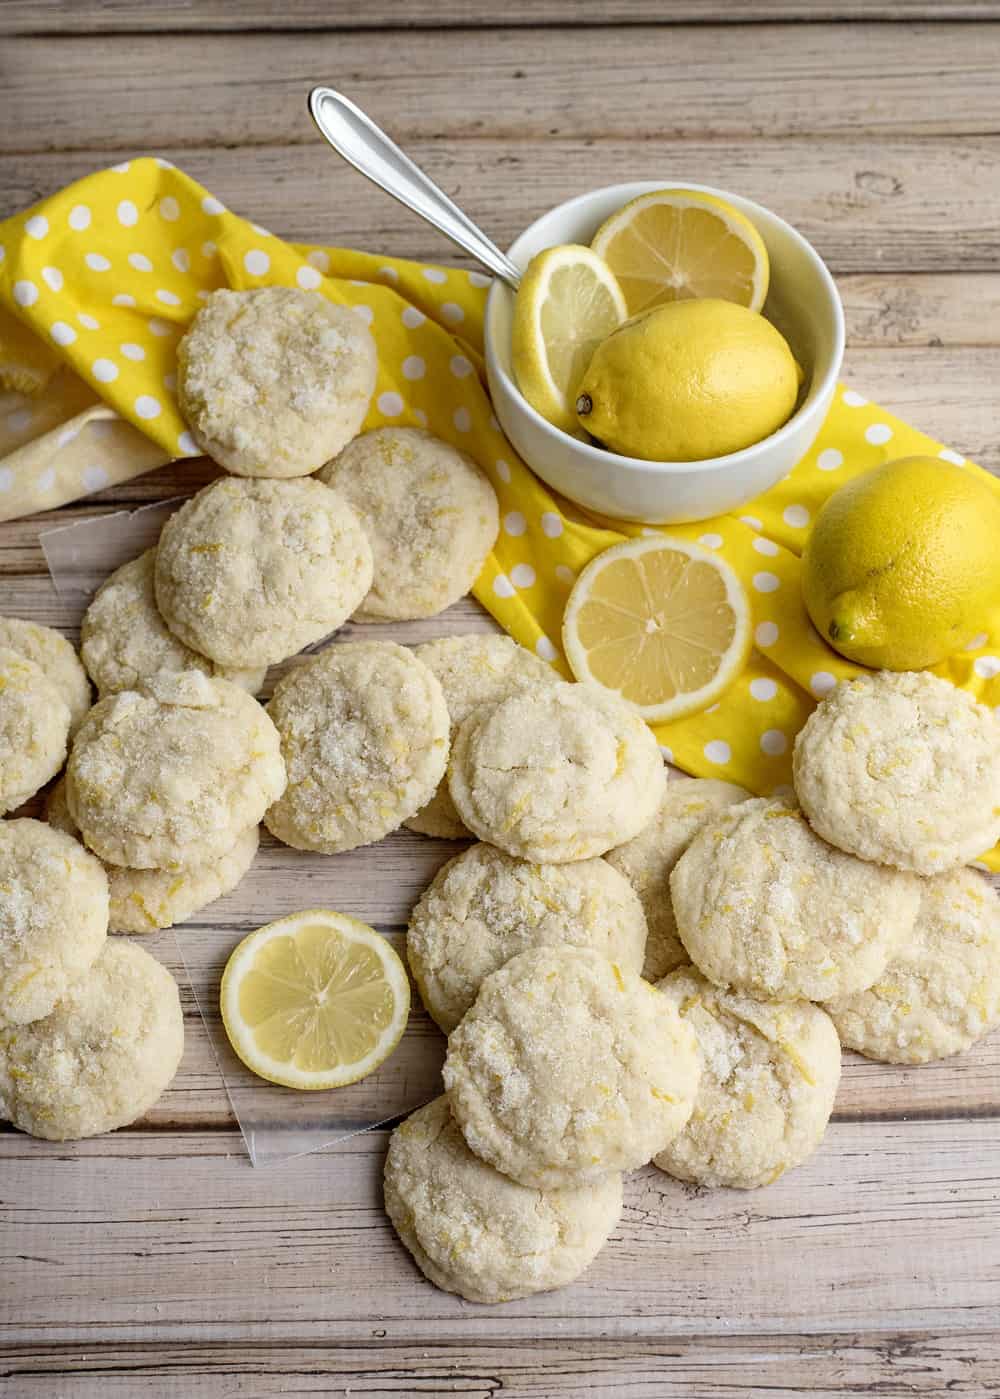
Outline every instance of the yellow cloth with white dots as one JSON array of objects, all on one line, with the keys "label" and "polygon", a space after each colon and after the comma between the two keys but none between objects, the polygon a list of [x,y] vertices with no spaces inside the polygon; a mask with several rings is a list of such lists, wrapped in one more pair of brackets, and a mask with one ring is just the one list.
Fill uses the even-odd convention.
[{"label": "yellow cloth with white dots", "polygon": [[[365,427],[418,424],[473,454],[500,497],[501,532],[474,593],[515,639],[565,671],[559,644],[563,606],[576,574],[597,552],[645,528],[597,519],[558,500],[518,459],[493,418],[481,361],[485,276],[340,249],[290,245],[235,214],[168,161],[139,158],[93,175],[0,224],[0,520],[48,509],[197,450],[177,409],[174,378],[176,342],[212,288],[290,285],[316,291],[364,316],[377,340],[380,376]],[[921,453],[941,456],[979,474],[999,491],[998,481],[849,389],[841,389],[815,446],[787,478],[738,513],[668,530],[718,551],[734,566],[752,599],[756,645],[745,673],[711,710],[656,729],[667,758],[693,775],[725,777],[763,794],[788,787],[793,738],[820,695],[858,669],[829,649],[808,622],[799,588],[799,555],[808,525],[825,498],[848,478],[892,457]],[[935,670],[1000,711],[1000,616],[984,617],[983,634]],[[1000,871],[1000,849],[983,858]]]}]

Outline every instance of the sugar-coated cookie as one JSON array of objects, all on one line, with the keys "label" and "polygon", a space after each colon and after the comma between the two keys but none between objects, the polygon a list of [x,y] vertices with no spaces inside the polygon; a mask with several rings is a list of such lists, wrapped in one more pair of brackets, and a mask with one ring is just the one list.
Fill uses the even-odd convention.
[{"label": "sugar-coated cookie", "polygon": [[68,705],[57,687],[41,667],[18,650],[0,645],[0,814],[13,810],[29,799],[57,773],[65,761],[71,717]]},{"label": "sugar-coated cookie", "polygon": [[826,840],[862,858],[929,875],[963,865],[992,847],[1000,837],[1000,723],[988,707],[930,672],[881,672],[841,683],[813,712],[797,737],[794,752],[794,779],[797,796],[813,827]]},{"label": "sugar-coated cookie", "polygon": [[200,309],[178,347],[178,403],[199,448],[232,473],[250,477],[298,477],[314,471],[349,442],[362,427],[376,383],[377,359],[374,340],[363,320],[350,309],[310,292],[281,287],[241,290],[217,289]]},{"label": "sugar-coated cookie", "polygon": [[995,890],[975,871],[965,868],[923,880],[917,920],[908,939],[899,947],[878,980],[867,989],[829,1002],[827,1006],[845,1045],[873,1059],[893,1063],[920,1064],[961,1052],[1000,1025],[1000,901]]},{"label": "sugar-coated cookie", "polygon": [[688,956],[677,934],[669,885],[669,877],[677,861],[701,826],[712,814],[749,798],[750,793],[735,784],[715,779],[668,780],[659,808],[651,822],[632,840],[607,852],[606,860],[627,879],[641,899],[648,927],[648,937],[642,974],[646,979],[655,983],[676,967],[688,961]]},{"label": "sugar-coated cookie", "polygon": [[98,590],[85,613],[81,627],[81,657],[101,696],[139,687],[159,671],[200,670],[206,674],[233,682],[253,695],[262,687],[266,667],[241,669],[221,666],[187,646],[167,628],[155,602],[154,577],[156,551],[154,547],[116,569]]},{"label": "sugar-coated cookie", "polygon": [[177,986],[169,972],[144,949],[122,938],[106,942],[95,962],[72,986],[49,1015],[28,1025],[0,1028],[0,1114],[27,1134],[60,1142],[102,1134],[133,1122],[152,1107],[171,1082],[183,1053],[183,1020]]},{"label": "sugar-coated cookie", "polygon": [[68,707],[70,714],[69,738],[73,736],[90,706],[91,691],[86,672],[73,645],[58,632],[51,628],[13,617],[0,617],[0,646],[18,652],[37,665],[52,683]]},{"label": "sugar-coated cookie", "polygon": [[452,1117],[444,1095],[416,1111],[392,1132],[384,1172],[385,1208],[398,1234],[425,1276],[438,1287],[475,1302],[498,1303],[565,1286],[577,1279],[594,1259],[618,1221],[622,1206],[622,1179],[614,1172],[591,1184],[545,1192],[521,1186],[472,1154]]},{"label": "sugar-coated cookie", "polygon": [[442,867],[413,910],[407,934],[407,957],[426,1009],[445,1033],[450,1033],[472,1005],[484,978],[516,955],[532,947],[563,945],[590,947],[635,973],[641,970],[646,940],[646,924],[640,901],[625,879],[600,858],[557,865],[530,864],[486,844],[476,843]]},{"label": "sugar-coated cookie", "polygon": [[472,1152],[524,1185],[544,1190],[595,1182],[611,1171],[629,1170],[645,1164],[682,1130],[691,1113],[702,1068],[694,1032],[648,982],[589,948],[540,947],[521,953],[484,980],[474,1004],[450,1037],[443,1075],[453,1114]]},{"label": "sugar-coated cookie", "polygon": [[198,492],[165,522],[157,549],[154,572],[156,603],[170,630],[184,643],[222,665],[244,668],[270,665],[288,657],[338,628],[352,613],[371,582],[371,548],[352,508],[334,492],[316,480],[272,481],[223,478]]},{"label": "sugar-coated cookie", "polygon": [[[448,710],[452,734],[473,710],[525,689],[551,686],[563,682],[552,666],[506,636],[474,633],[436,639],[413,647],[415,653],[431,670],[440,682]],[[430,802],[405,823],[409,829],[440,838],[457,839],[469,834],[452,801],[445,778]]]},{"label": "sugar-coated cookie", "polygon": [[0,1023],[26,1023],[46,1016],[99,955],[107,936],[109,910],[108,882],[99,861],[76,840],[42,822],[26,818],[0,821]]},{"label": "sugar-coated cookie", "polygon": [[519,692],[495,705],[475,709],[456,731],[449,768],[449,790],[462,820],[479,838],[518,856],[544,864],[594,857],[635,836],[655,816],[666,782],[662,758],[651,730],[628,705],[613,696],[578,684]]},{"label": "sugar-coated cookie", "polygon": [[360,435],[319,472],[319,478],[344,496],[356,510],[374,551],[374,571],[371,587],[358,612],[359,620],[382,621],[429,617],[441,612],[471,589],[498,535],[499,519],[496,495],[481,469],[467,454],[419,429],[385,427]]},{"label": "sugar-coated cookie", "polygon": [[264,822],[275,837],[296,848],[333,853],[378,841],[423,806],[435,790],[447,764],[449,724],[440,683],[413,652],[391,641],[370,641],[332,645],[289,672],[278,684],[267,710],[281,737],[281,749],[288,772],[288,788],[269,810]]},{"label": "sugar-coated cookie", "polygon": [[708,819],[679,860],[671,876],[671,893],[679,935],[693,962],[712,983],[762,998],[825,1000],[872,985],[912,929],[920,897],[920,883],[915,876],[860,860],[820,840],[797,807],[780,799],[752,799]]},{"label": "sugar-coated cookie", "polygon": [[833,1021],[823,1008],[803,1000],[763,1002],[740,993],[721,991],[691,967],[683,967],[659,982],[659,991],[696,1034],[704,1065],[694,1109],[685,1127],[654,1160],[661,1169],[681,1179],[712,1187],[752,1188],[769,1184],[807,1159],[822,1141],[833,1107],[841,1072],[841,1047]]},{"label": "sugar-coated cookie", "polygon": [[[143,933],[171,927],[183,922],[236,887],[251,866],[259,845],[259,827],[255,825],[240,834],[231,849],[212,859],[188,867],[171,870],[147,869],[138,870],[111,864],[105,865],[109,894],[109,914],[108,931],[112,933]],[[61,779],[50,791],[46,804],[46,819],[51,826],[78,838],[79,832],[66,804],[65,781]]]},{"label": "sugar-coated cookie", "polygon": [[124,691],[97,702],[77,734],[67,769],[66,797],[69,810],[87,845],[104,861],[137,869],[178,869],[214,860],[231,850],[248,826],[256,825],[284,789],[286,778],[278,734],[264,709],[241,688],[198,672],[159,673],[138,691]]}]

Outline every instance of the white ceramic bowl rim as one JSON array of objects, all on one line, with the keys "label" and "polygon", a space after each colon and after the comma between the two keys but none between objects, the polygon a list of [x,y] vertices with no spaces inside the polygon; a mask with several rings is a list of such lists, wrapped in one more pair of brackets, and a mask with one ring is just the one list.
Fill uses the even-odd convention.
[{"label": "white ceramic bowl rim", "polygon": [[[829,364],[818,383],[811,384],[808,397],[776,432],[736,452],[720,457],[684,462],[655,461],[624,456],[572,437],[550,423],[526,400],[496,354],[492,356],[494,370],[508,388],[518,397],[527,415],[544,430],[572,443],[574,448],[604,466],[622,465],[653,475],[726,469],[736,466],[758,453],[764,444],[778,444],[791,435],[800,417],[812,407],[809,399],[820,399],[832,389],[840,370],[845,346],[845,327],[842,307],[835,283],[825,263],[812,245],[795,227],[765,207],[745,198],[711,186],[687,182],[678,187],[711,194],[726,200],[738,200],[751,216],[758,211],[783,229],[810,257],[827,294],[835,315],[835,341]],[[635,191],[648,192],[675,186],[653,181],[607,186],[583,193],[552,208],[531,223],[508,248],[508,256],[520,240],[527,237],[543,222],[556,213],[571,212],[578,206],[588,204],[596,195],[609,194],[620,189],[633,191],[622,200],[637,197]],[[511,291],[503,284],[495,281],[488,298],[485,320],[485,337],[490,340],[494,299]]]}]

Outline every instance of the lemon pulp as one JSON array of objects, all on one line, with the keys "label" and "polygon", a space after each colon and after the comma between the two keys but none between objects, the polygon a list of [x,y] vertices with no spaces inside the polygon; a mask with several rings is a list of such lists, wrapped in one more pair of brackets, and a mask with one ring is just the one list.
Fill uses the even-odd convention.
[{"label": "lemon pulp", "polygon": [[619,694],[649,721],[665,721],[707,707],[726,689],[744,667],[750,646],[750,608],[739,580],[728,565],[707,551],[684,540],[661,536],[626,541],[600,554],[582,572],[567,603],[562,635],[570,666],[578,680]]},{"label": "lemon pulp", "polygon": [[392,1052],[405,1027],[409,1006],[409,988],[405,970],[393,948],[368,925],[328,910],[310,910],[265,926],[242,941],[232,954],[223,977],[221,1003],[224,1025],[235,1052],[254,1073],[275,1082],[299,1088],[327,1088],[353,1082],[374,1070]]},{"label": "lemon pulp", "polygon": [[625,319],[625,301],[609,268],[585,246],[563,245],[541,251],[529,264],[517,294],[512,335],[512,359],[515,378],[524,397],[549,423],[580,436],[574,408],[577,388],[598,345]]},{"label": "lemon pulp", "polygon": [[722,298],[756,311],[763,307],[769,284],[769,259],[764,241],[752,221],[733,206],[714,195],[688,189],[664,189],[637,197],[604,222],[592,241],[591,248],[608,263],[623,292],[630,316],[670,301],[694,298]]}]

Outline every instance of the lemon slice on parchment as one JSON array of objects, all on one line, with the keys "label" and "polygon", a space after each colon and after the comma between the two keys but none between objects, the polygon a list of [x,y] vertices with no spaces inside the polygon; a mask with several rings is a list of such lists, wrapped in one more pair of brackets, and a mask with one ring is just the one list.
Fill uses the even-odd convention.
[{"label": "lemon slice on parchment", "polygon": [[751,646],[751,609],[735,571],[711,552],[679,538],[650,536],[625,541],[596,556],[581,573],[569,597],[563,621],[563,644],[576,680],[619,694],[649,722],[666,722],[705,708],[716,700],[744,668]]},{"label": "lemon slice on parchment", "polygon": [[252,1072],[272,1082],[297,1089],[327,1089],[352,1083],[371,1073],[391,1054],[406,1028],[410,1002],[409,980],[400,958],[386,940],[364,923],[334,911],[315,909],[290,915],[265,926],[243,939],[231,955],[221,980],[221,1015],[234,1052]]},{"label": "lemon slice on parchment", "polygon": [[587,247],[561,244],[537,254],[527,267],[516,298],[512,335],[512,364],[518,387],[529,403],[550,423],[578,437],[583,436],[575,412],[576,391],[596,349],[626,318],[626,303],[616,280],[602,260]]},{"label": "lemon slice on parchment", "polygon": [[664,189],[637,197],[604,222],[592,241],[591,249],[608,264],[617,279],[631,315],[671,301],[693,298],[721,298],[760,312],[764,304],[769,286],[769,259],[761,234],[745,215],[717,196],[685,189]]}]

